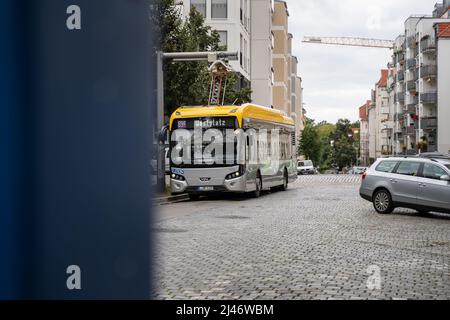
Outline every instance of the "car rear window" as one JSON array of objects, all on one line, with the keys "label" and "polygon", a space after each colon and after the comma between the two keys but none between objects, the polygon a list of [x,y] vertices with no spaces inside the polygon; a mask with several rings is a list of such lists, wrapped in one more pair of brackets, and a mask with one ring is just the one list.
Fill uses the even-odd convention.
[{"label": "car rear window", "polygon": [[441,168],[433,164],[424,164],[423,172],[423,176],[424,178],[440,180],[442,176],[447,175],[447,174],[444,169]]},{"label": "car rear window", "polygon": [[379,172],[390,173],[392,173],[398,163],[398,161],[383,161],[379,163],[375,170]]}]

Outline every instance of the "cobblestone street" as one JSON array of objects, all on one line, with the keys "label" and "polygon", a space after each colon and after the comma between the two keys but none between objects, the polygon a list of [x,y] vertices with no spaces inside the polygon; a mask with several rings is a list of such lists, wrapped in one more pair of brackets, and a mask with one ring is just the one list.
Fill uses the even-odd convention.
[{"label": "cobblestone street", "polygon": [[[159,217],[154,229],[158,244],[155,249],[157,266],[155,272],[157,286],[153,295],[158,299],[450,299],[450,216],[436,214],[420,215],[414,211],[399,208],[391,215],[379,215],[374,211],[372,204],[361,199],[358,193],[360,176],[337,175],[300,176],[296,183],[290,185],[288,192],[266,193],[259,199],[252,199],[242,196],[227,196],[209,198],[196,202],[184,202],[158,207]],[[374,288],[367,285],[374,270],[380,270],[381,288]]]}]

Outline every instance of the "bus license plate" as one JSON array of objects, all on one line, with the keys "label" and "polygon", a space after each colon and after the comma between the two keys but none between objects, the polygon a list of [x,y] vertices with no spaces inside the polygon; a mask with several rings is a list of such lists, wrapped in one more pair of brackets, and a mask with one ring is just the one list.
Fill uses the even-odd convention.
[{"label": "bus license plate", "polygon": [[198,191],[214,191],[214,187],[200,187],[199,186]]}]

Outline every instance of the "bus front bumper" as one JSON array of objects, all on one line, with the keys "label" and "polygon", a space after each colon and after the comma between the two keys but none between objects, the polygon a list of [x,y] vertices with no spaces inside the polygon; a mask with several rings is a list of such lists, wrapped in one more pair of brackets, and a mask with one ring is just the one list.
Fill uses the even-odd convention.
[{"label": "bus front bumper", "polygon": [[230,180],[225,180],[223,185],[217,186],[205,185],[201,185],[189,186],[186,181],[181,181],[172,179],[170,180],[171,190],[173,194],[188,193],[199,194],[203,193],[220,192],[227,192],[240,193],[247,192],[247,180],[246,175],[238,178]]}]

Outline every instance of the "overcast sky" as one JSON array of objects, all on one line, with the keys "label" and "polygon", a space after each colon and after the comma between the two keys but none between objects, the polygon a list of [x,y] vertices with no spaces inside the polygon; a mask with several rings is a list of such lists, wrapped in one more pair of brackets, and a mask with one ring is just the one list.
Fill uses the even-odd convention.
[{"label": "overcast sky", "polygon": [[379,0],[375,1],[359,0],[287,0],[290,15],[289,26],[289,31],[294,37],[293,52],[299,59],[299,74],[303,80],[305,107],[307,111],[307,116],[314,119],[318,122],[324,120],[335,123],[339,118],[347,118],[353,121],[358,119],[358,107],[364,104],[366,100],[370,98],[371,89],[380,77],[380,70],[386,66],[390,59],[390,50],[366,48],[334,46],[301,43],[303,36],[343,36],[385,39],[395,39],[399,34],[404,33],[404,22],[410,14],[431,14],[437,0]]}]

